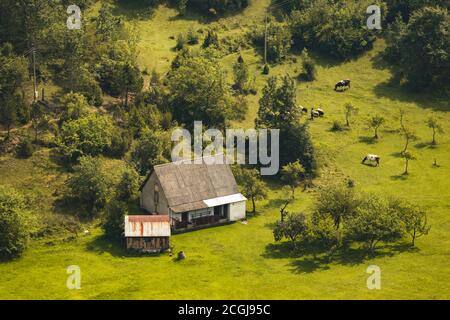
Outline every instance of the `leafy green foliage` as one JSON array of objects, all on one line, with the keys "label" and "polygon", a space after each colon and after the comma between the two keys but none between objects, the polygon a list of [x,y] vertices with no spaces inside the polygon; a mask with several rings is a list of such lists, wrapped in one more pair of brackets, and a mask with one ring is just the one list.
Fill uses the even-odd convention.
[{"label": "leafy green foliage", "polygon": [[105,214],[105,220],[102,227],[105,232],[105,234],[109,239],[117,241],[123,241],[124,237],[124,218],[128,213],[128,209],[125,203],[118,201],[113,201],[106,207]]},{"label": "leafy green foliage", "polygon": [[240,56],[242,60],[237,60],[233,66],[234,86],[234,88],[238,89],[241,92],[245,92],[247,89],[247,87],[249,79],[249,72],[248,67],[242,57]]},{"label": "leafy green foliage", "polygon": [[59,152],[68,163],[75,163],[80,156],[88,155],[93,156],[99,155],[106,151],[111,144],[113,127],[112,122],[108,117],[104,117],[93,114],[76,120],[69,121],[63,124],[57,143]]},{"label": "leafy green foliage", "polygon": [[252,212],[255,213],[256,211],[256,201],[263,200],[267,195],[268,190],[266,184],[259,178],[259,174],[258,170],[254,169],[248,169],[239,167],[235,167],[233,171],[235,175],[237,182],[241,189],[242,194],[246,197],[252,201]]},{"label": "leafy green foliage", "polygon": [[22,124],[28,120],[21,110],[25,103],[24,97],[21,91],[28,78],[28,64],[25,58],[14,55],[13,50],[13,45],[6,43],[0,49],[0,124],[6,127],[9,138],[11,128],[17,124],[18,120],[22,120]]},{"label": "leafy green foliage", "polygon": [[166,132],[154,131],[146,129],[133,147],[131,154],[131,160],[141,175],[144,175],[156,165],[164,163],[170,158],[171,146],[170,136]]},{"label": "leafy green foliage", "polygon": [[86,210],[80,214],[90,217],[94,217],[100,210],[104,208],[110,198],[112,183],[111,178],[103,171],[100,159],[87,156],[79,158],[79,164],[74,167],[74,174],[67,180],[68,195],[75,203]]},{"label": "leafy green foliage", "polygon": [[402,237],[402,225],[399,217],[399,213],[394,210],[393,209],[388,200],[372,195],[367,195],[361,202],[352,215],[348,216],[345,223],[345,228],[347,236],[351,239],[365,244],[369,251],[373,253],[377,244],[381,241],[387,242],[394,241]]},{"label": "leafy green foliage", "polygon": [[29,235],[27,228],[27,224],[24,216],[25,210],[25,200],[22,195],[13,189],[4,186],[0,186],[0,258],[5,259],[9,259],[19,257],[25,250],[27,246]]},{"label": "leafy green foliage", "polygon": [[61,111],[60,122],[63,123],[70,120],[77,120],[87,115],[89,111],[89,105],[85,97],[78,93],[68,93],[62,97],[60,103],[61,107]]},{"label": "leafy green foliage", "polygon": [[292,36],[290,28],[286,24],[273,22],[269,25],[268,29],[267,40],[267,56],[269,61],[274,62],[280,62],[287,57],[292,45]]},{"label": "leafy green foliage", "polygon": [[32,155],[34,151],[34,148],[31,142],[28,138],[22,138],[20,141],[20,142],[17,147],[17,155],[22,158],[30,158]]},{"label": "leafy green foliage", "polygon": [[288,214],[284,222],[278,221],[273,231],[275,241],[279,241],[285,238],[289,239],[290,241],[294,243],[301,237],[305,239],[307,238],[309,229],[308,226],[305,214],[300,213],[298,214]]},{"label": "leafy green foliage", "polygon": [[328,216],[332,218],[335,228],[339,229],[344,219],[353,215],[359,204],[359,200],[356,196],[354,189],[349,187],[342,182],[334,182],[329,181],[319,188],[317,196],[317,199],[314,210],[319,216]]},{"label": "leafy green foliage", "polygon": [[307,47],[310,49],[318,49],[331,56],[341,59],[345,59],[358,54],[370,48],[375,38],[375,33],[365,27],[367,19],[366,10],[368,6],[375,3],[367,0],[362,1],[358,0],[345,1],[345,3],[328,0],[318,0],[311,3],[300,10],[295,10],[291,12],[290,19],[290,24],[295,44],[300,47]]},{"label": "leafy green foliage", "polygon": [[317,73],[315,65],[313,61],[310,57],[306,48],[304,48],[302,52],[302,73],[300,74],[300,78],[307,81],[312,81],[316,79]]},{"label": "leafy green foliage", "polygon": [[138,194],[140,183],[140,176],[133,167],[126,167],[119,182],[117,186],[117,193],[116,197],[118,201],[129,202],[138,199]]},{"label": "leafy green foliage", "polygon": [[223,128],[229,111],[230,91],[226,83],[224,72],[218,62],[213,58],[209,57],[208,51],[201,55],[189,55],[183,58],[178,62],[179,66],[171,71],[168,78],[169,87],[172,94],[170,98],[170,103],[173,109],[174,118],[182,123],[192,126],[194,121],[202,120],[206,126],[219,128]]},{"label": "leafy green foliage", "polygon": [[385,57],[387,61],[394,65],[394,70],[398,78],[403,79],[412,87],[416,89],[428,88],[433,86],[436,87],[448,86],[450,77],[447,71],[450,67],[450,38],[448,35],[450,28],[450,17],[448,9],[436,7],[426,7],[416,11],[411,16],[409,21],[406,25],[399,17],[387,32],[387,46]]},{"label": "leafy green foliage", "polygon": [[282,181],[286,183],[291,189],[292,193],[292,197],[294,197],[296,187],[298,187],[305,177],[305,169],[298,160],[297,161],[293,163],[289,163],[282,167],[281,173],[281,177]]}]

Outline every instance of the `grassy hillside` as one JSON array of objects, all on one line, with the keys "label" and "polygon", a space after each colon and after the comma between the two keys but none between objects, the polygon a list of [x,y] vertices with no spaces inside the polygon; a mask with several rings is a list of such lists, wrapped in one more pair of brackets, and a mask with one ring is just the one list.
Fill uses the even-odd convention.
[{"label": "grassy hillside", "polygon": [[[417,240],[417,247],[413,249],[405,242],[381,246],[374,258],[367,258],[362,250],[354,247],[330,260],[323,254],[313,249],[292,257],[286,248],[286,244],[274,243],[271,226],[279,217],[281,185],[271,181],[269,198],[258,203],[258,214],[250,218],[247,226],[241,223],[172,236],[171,241],[177,251],[184,250],[187,260],[179,262],[168,256],[131,256],[121,247],[113,245],[104,239],[98,226],[90,226],[92,233],[74,240],[48,239],[34,241],[20,260],[0,264],[0,299],[293,299],[450,299],[450,287],[450,140],[448,134],[438,136],[438,146],[430,147],[431,131],[424,122],[434,112],[446,131],[450,132],[450,98],[407,92],[389,82],[391,73],[379,66],[377,57],[384,47],[383,41],[378,41],[373,50],[353,61],[339,64],[313,55],[318,64],[318,79],[311,83],[298,83],[298,103],[307,107],[321,105],[327,115],[310,123],[310,130],[324,163],[317,185],[337,176],[350,176],[358,190],[396,195],[421,204],[429,210],[430,234]],[[0,158],[1,184],[11,185],[24,192],[36,206],[37,214],[51,214],[60,187],[67,176],[54,162],[49,151],[43,148],[28,160],[18,160],[9,155]],[[163,7],[154,12],[150,21],[130,14],[136,9],[122,7],[141,33],[140,60],[141,66],[166,72],[175,53],[170,49],[176,44],[169,37],[189,29],[205,27],[209,22],[190,14],[183,18],[176,17],[176,11]],[[257,1],[242,13],[211,23],[223,29],[220,34],[243,32],[244,24],[261,19],[265,6],[269,1]],[[245,122],[232,124],[236,127],[252,127],[258,106],[258,100],[267,77],[261,75],[261,57],[253,50],[246,50],[243,57],[257,77],[258,95],[250,98],[250,106]],[[405,120],[408,126],[415,129],[420,140],[413,142],[412,150],[418,158],[410,163],[410,176],[402,176],[404,161],[399,156],[404,141],[399,132],[399,107],[406,111]],[[349,101],[361,110],[348,131],[330,132],[333,120],[344,122],[343,107]],[[365,121],[368,115],[382,114],[388,121],[381,129],[379,142],[373,142]],[[82,290],[71,291],[66,288],[66,268],[70,265],[80,265],[82,274]],[[380,265],[382,274],[382,290],[368,290],[366,286],[366,268],[370,265]],[[314,200],[314,191],[299,192],[289,211],[308,211]],[[271,74],[298,74],[299,64],[289,63],[271,68]],[[354,84],[350,91],[341,94],[333,91],[334,82],[343,78],[350,78]],[[376,153],[382,157],[380,168],[361,165],[360,161],[367,153]],[[223,66],[229,66],[236,56],[224,57]],[[122,164],[105,159],[105,164],[114,168]],[[432,167],[435,158],[440,167]]]}]

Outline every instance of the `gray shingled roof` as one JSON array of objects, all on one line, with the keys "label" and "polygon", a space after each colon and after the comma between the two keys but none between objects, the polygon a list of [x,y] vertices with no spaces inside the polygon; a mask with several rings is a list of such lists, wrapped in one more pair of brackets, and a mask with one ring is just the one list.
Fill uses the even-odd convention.
[{"label": "gray shingled roof", "polygon": [[181,162],[183,163],[172,163],[156,166],[154,167],[154,171],[161,185],[168,202],[170,208],[176,212],[183,212],[205,208],[207,207],[203,200],[206,200],[239,193],[237,185],[230,166],[226,164],[192,164]]}]

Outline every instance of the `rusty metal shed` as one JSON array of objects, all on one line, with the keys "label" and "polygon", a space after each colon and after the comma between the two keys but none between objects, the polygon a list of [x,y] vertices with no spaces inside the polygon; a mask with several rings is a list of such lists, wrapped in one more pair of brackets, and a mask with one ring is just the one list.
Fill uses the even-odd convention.
[{"label": "rusty metal shed", "polygon": [[127,243],[127,249],[134,249],[144,251],[159,251],[168,249],[170,245],[169,240],[171,233],[170,219],[169,216],[163,215],[154,215],[150,216],[125,216],[125,236]]}]

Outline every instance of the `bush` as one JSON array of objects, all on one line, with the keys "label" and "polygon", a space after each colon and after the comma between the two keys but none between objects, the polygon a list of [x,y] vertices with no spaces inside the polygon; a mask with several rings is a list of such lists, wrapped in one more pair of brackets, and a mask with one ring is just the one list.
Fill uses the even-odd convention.
[{"label": "bush", "polygon": [[140,183],[140,176],[133,167],[127,167],[124,171],[122,175],[121,179],[117,187],[117,199],[124,202],[129,202],[134,200],[138,198]]},{"label": "bush", "polygon": [[336,132],[343,131],[344,129],[342,125],[339,121],[335,120],[334,119],[331,129],[331,131]]},{"label": "bush", "polygon": [[178,50],[182,50],[186,44],[187,42],[187,41],[184,35],[180,33],[177,37],[176,40],[176,44],[175,49]]},{"label": "bush", "polygon": [[69,197],[73,199],[87,211],[85,215],[89,217],[95,216],[107,204],[110,194],[112,183],[110,177],[103,171],[101,161],[97,158],[88,156],[79,158],[79,165],[74,167],[74,173],[68,180],[67,184],[69,191]]},{"label": "bush", "polygon": [[197,33],[191,28],[190,28],[187,33],[186,40],[187,38],[187,43],[190,45],[195,45],[199,43],[199,37]]},{"label": "bush", "polygon": [[208,30],[208,32],[204,40],[202,47],[204,48],[213,47],[217,48],[220,46],[217,33],[211,30]]},{"label": "bush", "polygon": [[31,157],[34,151],[34,148],[31,142],[28,138],[22,138],[20,141],[20,142],[17,147],[17,154],[18,156],[23,158],[27,158]]},{"label": "bush", "polygon": [[377,244],[381,241],[386,242],[391,242],[401,238],[403,231],[402,221],[397,211],[393,209],[388,200],[376,196],[370,195],[363,199],[352,215],[348,216],[345,222],[345,231],[348,238],[355,241],[364,243],[370,253],[374,252]]},{"label": "bush", "polygon": [[80,156],[86,155],[95,156],[101,154],[109,148],[111,144],[113,127],[111,119],[105,116],[104,117],[93,114],[86,117],[75,120],[69,121],[63,124],[57,143],[59,152],[68,163],[75,163]]},{"label": "bush", "polygon": [[115,130],[113,130],[111,140],[111,144],[108,149],[108,153],[110,156],[119,158],[123,157],[130,148],[132,142],[132,138],[129,133],[125,130],[120,130],[122,129],[115,128]]},{"label": "bush", "polygon": [[302,74],[301,72],[300,78],[306,81],[312,81],[316,79],[316,75],[317,73],[315,65],[311,58],[309,56],[307,49],[305,48],[302,52]]},{"label": "bush", "polygon": [[24,214],[25,206],[25,201],[22,195],[13,189],[8,187],[0,186],[0,259],[9,259],[18,257],[25,251],[28,242],[29,234]]},{"label": "bush", "polygon": [[131,152],[131,161],[137,169],[140,175],[144,175],[156,165],[166,162],[170,158],[171,146],[170,136],[165,132],[157,131],[153,131],[146,129],[142,134],[138,141],[134,145]]},{"label": "bush", "polygon": [[268,45],[267,50],[267,56],[269,61],[275,62],[279,62],[286,58],[291,48],[292,44],[292,35],[290,30],[288,26],[284,24],[278,23],[272,23],[269,27],[269,31],[267,37],[267,41]]},{"label": "bush", "polygon": [[105,234],[109,239],[119,241],[123,241],[124,237],[124,218],[128,213],[128,209],[125,203],[119,201],[115,201],[107,206],[105,214],[105,220],[102,227],[105,232]]}]

